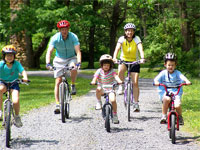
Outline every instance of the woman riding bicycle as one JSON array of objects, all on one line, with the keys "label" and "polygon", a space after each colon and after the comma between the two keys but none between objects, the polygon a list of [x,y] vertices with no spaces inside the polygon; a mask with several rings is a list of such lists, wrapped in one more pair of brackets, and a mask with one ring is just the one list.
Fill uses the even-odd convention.
[{"label": "woman riding bicycle", "polygon": [[[162,71],[155,77],[154,82],[155,85],[160,85],[158,84],[161,83],[166,84],[166,86],[176,86],[183,82],[183,81],[187,83],[185,84],[191,84],[191,83],[180,71],[176,70],[175,70],[177,63],[177,58],[175,54],[173,53],[167,53],[164,58],[164,64],[166,68],[166,69]],[[160,99],[162,102],[163,103],[162,108],[162,116],[160,122],[162,124],[166,123],[167,117],[167,110],[169,106],[171,99],[167,94],[165,91],[164,87],[161,87],[159,86],[158,89]],[[181,97],[183,92],[182,87],[179,93],[175,98],[175,108],[179,116],[179,124],[181,125],[185,124],[184,123],[182,116],[181,101]],[[175,94],[177,92],[177,88],[170,88],[171,89],[167,89]]]},{"label": "woman riding bicycle", "polygon": [[[12,45],[8,45],[4,47],[3,46],[2,53],[3,59],[4,60],[0,61],[0,79],[5,81],[7,82],[11,82],[18,78],[19,77],[19,73],[21,73],[23,77],[23,81],[27,82],[28,80],[27,74],[23,67],[22,67],[21,63],[15,60],[15,56],[17,52],[15,47]],[[14,83],[11,87],[12,97],[13,105],[15,112],[14,121],[14,125],[18,127],[22,127],[23,123],[22,125],[21,119],[19,115],[20,107],[19,98],[19,94],[20,88],[18,83]],[[6,83],[0,81],[0,121],[2,118],[2,110],[3,92],[4,94],[7,90]]]},{"label": "woman riding bicycle", "polygon": [[[115,49],[113,57],[113,61],[116,62],[117,60],[117,56],[119,52],[120,48],[121,50],[121,52],[120,59],[125,61],[128,62],[132,62],[138,60],[139,60],[138,53],[138,49],[141,57],[140,62],[143,63],[145,62],[143,48],[141,41],[139,37],[135,35],[136,26],[135,25],[131,23],[127,23],[124,27],[125,34],[119,38]],[[140,111],[138,101],[139,103],[139,88],[138,83],[140,70],[140,66],[139,64],[137,65],[131,66],[131,76],[134,87],[133,89],[133,93],[135,101],[134,110],[135,112],[139,112]],[[118,73],[119,77],[123,82],[124,80],[124,73],[126,72],[127,68],[127,66],[123,64],[122,64],[118,66]],[[118,90],[118,94],[123,94],[123,87],[124,86],[120,85]]]}]

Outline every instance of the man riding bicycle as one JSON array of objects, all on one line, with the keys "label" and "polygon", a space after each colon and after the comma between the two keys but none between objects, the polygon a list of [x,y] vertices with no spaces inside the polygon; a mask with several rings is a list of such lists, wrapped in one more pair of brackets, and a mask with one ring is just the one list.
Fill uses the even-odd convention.
[{"label": "man riding bicycle", "polygon": [[[54,78],[56,78],[55,83],[55,89],[54,91],[56,103],[55,115],[60,113],[59,96],[59,84],[61,83],[62,79],[62,72],[59,68],[66,66],[66,65],[73,66],[76,68],[79,68],[81,63],[81,56],[80,43],[78,38],[76,34],[69,32],[70,23],[66,20],[62,20],[57,23],[57,26],[59,30],[59,32],[54,35],[51,39],[49,45],[46,56],[46,66],[48,70],[52,67],[50,63],[50,61],[51,55],[54,49],[56,49],[56,55],[53,61],[53,66],[58,67],[54,72]],[[75,95],[76,93],[75,83],[77,75],[77,69],[70,70],[71,74],[71,89],[72,95]]]},{"label": "man riding bicycle", "polygon": [[[143,47],[141,41],[139,37],[135,35],[136,26],[135,25],[131,23],[127,23],[124,27],[125,34],[118,39],[118,43],[117,43],[113,57],[113,61],[115,62],[118,60],[116,59],[120,49],[121,49],[121,52],[120,59],[125,61],[127,62],[131,62],[135,61],[139,59],[138,55],[138,51],[139,49],[141,59],[140,60],[141,63],[144,63],[145,60],[144,57]],[[140,111],[138,101],[139,103],[139,91],[138,82],[140,69],[140,65],[139,64],[137,65],[132,65],[131,68],[131,76],[134,87],[133,89],[133,93],[135,101],[134,110],[135,112],[139,112]],[[124,64],[120,64],[118,67],[118,74],[121,80],[124,81],[124,74],[126,71],[127,70],[127,66]],[[124,86],[120,85],[118,90],[118,94],[123,94],[123,87]]]}]

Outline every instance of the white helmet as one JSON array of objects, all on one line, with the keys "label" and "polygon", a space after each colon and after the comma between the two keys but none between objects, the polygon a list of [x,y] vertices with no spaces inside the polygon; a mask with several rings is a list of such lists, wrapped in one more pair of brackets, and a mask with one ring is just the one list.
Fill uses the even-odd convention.
[{"label": "white helmet", "polygon": [[131,23],[127,23],[124,27],[124,30],[128,29],[132,29],[136,30],[136,26],[135,25]]},{"label": "white helmet", "polygon": [[112,69],[114,65],[113,59],[112,61],[112,56],[109,55],[109,54],[105,54],[101,56],[99,62],[100,60],[101,67],[103,64],[103,63],[107,62],[105,63],[110,63]]}]

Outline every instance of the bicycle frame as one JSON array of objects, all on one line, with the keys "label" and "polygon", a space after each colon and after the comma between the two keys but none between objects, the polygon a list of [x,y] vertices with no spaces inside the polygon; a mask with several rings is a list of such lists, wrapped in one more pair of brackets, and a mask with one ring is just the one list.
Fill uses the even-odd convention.
[{"label": "bicycle frame", "polygon": [[[167,121],[168,119],[168,130],[169,130],[171,129],[170,124],[171,126],[170,118],[172,114],[175,114],[177,119],[177,131],[179,131],[179,119],[178,114],[175,110],[174,102],[175,100],[175,96],[176,96],[178,95],[180,90],[183,85],[188,85],[185,83],[181,83],[180,85],[176,86],[167,86],[164,84],[159,84],[159,86],[163,86],[166,92],[171,99],[169,109],[170,110],[168,114]],[[176,88],[178,89],[176,93],[171,92],[169,93],[167,89],[169,88]]]},{"label": "bicycle frame", "polygon": [[127,102],[127,94],[128,90],[127,92],[128,86],[128,84],[131,84],[130,88],[131,90],[131,101],[129,101],[133,104],[134,101],[132,100],[134,99],[133,92],[133,86],[131,78],[131,74],[130,69],[131,65],[136,65],[140,63],[140,61],[126,62],[121,60],[117,63],[119,64],[123,64],[128,65],[127,71],[127,75],[125,79],[126,79],[125,83],[124,96],[124,100],[126,104],[130,102]]}]

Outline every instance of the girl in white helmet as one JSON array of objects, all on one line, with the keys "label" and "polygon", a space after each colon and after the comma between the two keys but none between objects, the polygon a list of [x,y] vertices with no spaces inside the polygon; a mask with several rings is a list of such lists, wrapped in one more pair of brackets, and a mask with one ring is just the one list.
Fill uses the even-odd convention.
[{"label": "girl in white helmet", "polygon": [[[98,69],[94,75],[94,77],[91,83],[92,84],[94,85],[95,84],[98,82],[100,84],[114,84],[112,83],[116,80],[118,83],[122,83],[122,82],[116,73],[113,69],[114,64],[111,56],[107,54],[100,56],[100,62],[101,68]],[[109,100],[111,101],[113,108],[113,123],[118,124],[116,123],[120,123],[119,122],[117,114],[117,109],[116,96],[114,92],[114,91],[110,93],[109,94]],[[102,108],[101,95],[105,92],[102,90],[106,90],[107,89],[102,89],[101,86],[97,86],[96,93],[97,102],[96,106],[96,110],[98,110]]]}]

